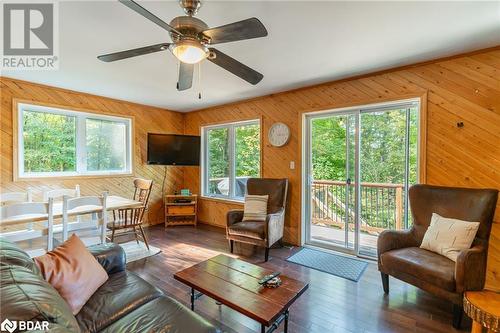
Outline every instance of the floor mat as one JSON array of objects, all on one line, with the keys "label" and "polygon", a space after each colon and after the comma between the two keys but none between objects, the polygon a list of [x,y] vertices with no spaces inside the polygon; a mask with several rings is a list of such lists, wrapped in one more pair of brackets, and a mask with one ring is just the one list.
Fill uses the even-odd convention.
[{"label": "floor mat", "polygon": [[332,254],[327,252],[306,248],[304,248],[287,259],[287,261],[291,262],[327,273],[353,281],[358,282],[368,265],[366,262],[340,255]]},{"label": "floor mat", "polygon": [[159,248],[149,245],[149,251],[143,241],[139,241],[139,245],[135,240],[124,243],[119,244],[124,250],[126,254],[126,261],[127,263],[135,261],[149,257],[157,254],[161,252]]}]

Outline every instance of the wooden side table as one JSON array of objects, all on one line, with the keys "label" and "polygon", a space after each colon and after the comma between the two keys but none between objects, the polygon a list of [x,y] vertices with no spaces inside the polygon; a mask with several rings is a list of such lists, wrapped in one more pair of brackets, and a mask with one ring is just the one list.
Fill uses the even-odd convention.
[{"label": "wooden side table", "polygon": [[483,291],[473,292],[470,291],[465,293],[464,298],[464,312],[473,319],[472,333],[481,333],[483,328],[483,327],[488,329],[488,333],[500,332],[500,294],[492,291],[484,290]]},{"label": "wooden side table", "polygon": [[[165,195],[164,201],[165,207],[165,227],[169,226],[180,225],[192,225],[196,226],[197,222],[197,194],[191,195]],[[186,202],[179,202],[179,198],[180,199]]]}]

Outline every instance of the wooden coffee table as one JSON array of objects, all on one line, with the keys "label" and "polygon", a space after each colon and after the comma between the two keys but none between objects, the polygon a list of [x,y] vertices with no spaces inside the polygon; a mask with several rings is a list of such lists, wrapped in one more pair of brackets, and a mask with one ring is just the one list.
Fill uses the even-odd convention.
[{"label": "wooden coffee table", "polygon": [[298,297],[308,288],[308,284],[280,274],[282,285],[274,289],[261,286],[257,283],[262,277],[273,272],[258,266],[223,255],[219,255],[174,274],[174,278],[191,287],[191,309],[194,310],[195,300],[204,294],[225,305],[261,323],[261,332],[266,332],[266,327],[270,327],[266,333],[274,332],[284,320],[284,332],[288,331],[289,308]]}]

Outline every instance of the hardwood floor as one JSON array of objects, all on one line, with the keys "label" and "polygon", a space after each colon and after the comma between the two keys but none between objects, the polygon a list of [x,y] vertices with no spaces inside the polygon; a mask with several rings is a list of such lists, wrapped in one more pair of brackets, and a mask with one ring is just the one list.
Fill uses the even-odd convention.
[{"label": "hardwood floor", "polygon": [[[451,325],[451,304],[400,281],[390,278],[391,292],[387,297],[383,293],[380,276],[375,263],[371,262],[358,283],[294,264],[285,260],[300,248],[294,247],[271,249],[269,262],[263,263],[264,253],[262,248],[255,252],[252,246],[236,243],[233,256],[275,271],[279,271],[293,278],[309,282],[309,288],[294,304],[290,309],[290,319],[289,332],[335,332],[358,333],[393,332],[457,332]],[[221,253],[229,254],[228,246],[223,229],[202,225],[196,227],[175,227],[165,230],[163,226],[154,226],[147,229],[151,244],[162,249],[160,254],[128,265],[128,269],[132,270],[176,299],[189,305],[189,288],[173,278],[173,274],[182,269]],[[196,311],[223,331],[240,333],[257,332],[261,329],[258,323],[224,306],[219,306],[211,299],[203,295],[197,302]],[[470,320],[464,316],[463,332],[470,331]]]}]

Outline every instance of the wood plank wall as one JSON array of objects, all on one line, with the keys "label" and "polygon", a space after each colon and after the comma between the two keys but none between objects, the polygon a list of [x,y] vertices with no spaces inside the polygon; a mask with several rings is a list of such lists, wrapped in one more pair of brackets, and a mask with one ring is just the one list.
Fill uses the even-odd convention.
[{"label": "wood plank wall", "polygon": [[[300,238],[301,176],[301,146],[300,141],[301,113],[313,110],[328,109],[352,105],[359,105],[427,94],[427,148],[425,168],[427,183],[454,186],[500,188],[500,47],[476,53],[383,72],[376,74],[310,87],[188,113],[185,119],[185,134],[199,134],[202,125],[248,119],[262,118],[264,130],[263,149],[263,177],[285,177],[290,179],[290,203],[286,223],[285,240],[298,245]],[[488,286],[493,289],[500,290],[500,201],[496,213],[493,233],[490,244]],[[226,211],[239,206],[232,203],[200,199],[200,221],[224,227]],[[284,148],[273,148],[267,140],[268,128],[277,121],[286,123],[291,129],[291,140]],[[184,184],[197,194],[200,190],[198,170],[192,169],[184,172]],[[296,170],[289,170],[289,161],[295,161]],[[458,122],[464,122],[463,128],[456,127]]]},{"label": "wood plank wall", "polygon": [[[47,188],[72,187],[78,182],[84,195],[108,189],[111,193],[127,196],[132,194],[131,177],[70,180],[49,180],[25,183],[12,181],[12,99],[17,98],[117,114],[136,116],[135,147],[136,176],[154,179],[155,184],[148,221],[155,224],[161,216],[161,182],[164,168],[145,165],[146,143],[146,132],[199,134],[200,126],[217,123],[248,119],[261,118],[264,130],[262,171],[263,177],[287,177],[290,181],[290,197],[286,223],[285,240],[298,245],[300,238],[301,149],[300,140],[301,115],[305,112],[404,98],[410,96],[427,96],[427,148],[425,169],[427,182],[433,184],[459,186],[500,188],[500,47],[472,54],[456,57],[301,89],[193,112],[184,115],[176,112],[10,79],[0,77],[1,119],[1,191],[21,190],[32,185],[38,193]],[[488,267],[488,287],[500,291],[500,206],[499,202],[491,240]],[[225,226],[225,214],[228,209],[240,208],[240,204],[201,198],[199,212],[200,221],[219,226]],[[175,183],[189,188],[195,193],[199,193],[199,168],[177,168],[170,168],[166,191],[172,191]],[[291,128],[292,134],[291,140],[284,148],[271,147],[266,137],[269,127],[276,121],[284,122]],[[289,170],[289,161],[295,161],[296,170]],[[457,122],[464,122],[463,128],[457,128]]]},{"label": "wood plank wall", "polygon": [[[12,126],[12,100],[15,98],[65,106],[69,108],[86,109],[91,111],[117,115],[134,116],[135,128],[135,145],[134,158],[135,165],[134,176],[153,179],[154,183],[147,220],[147,224],[163,223],[163,217],[161,189],[164,172],[164,168],[160,166],[146,166],[146,132],[182,134],[184,125],[183,114],[166,110],[77,92],[1,77],[0,81],[1,107],[1,187],[1,191],[17,191],[24,190],[29,186],[33,188],[35,198],[41,199],[42,191],[53,188],[73,188],[76,184],[80,184],[82,195],[93,195],[106,190],[111,194],[129,197],[133,196],[133,177],[110,177],[70,179],[48,179],[41,181],[13,182],[12,143],[13,139]],[[181,167],[170,167],[168,171],[166,186],[168,191],[172,191],[175,183],[180,187],[183,181],[183,172]]]}]

